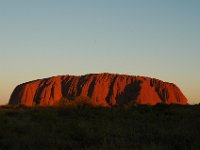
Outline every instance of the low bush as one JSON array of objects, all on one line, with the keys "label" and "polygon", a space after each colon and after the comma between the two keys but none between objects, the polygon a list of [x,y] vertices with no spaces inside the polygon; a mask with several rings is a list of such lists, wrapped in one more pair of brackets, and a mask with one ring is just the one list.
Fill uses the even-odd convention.
[{"label": "low bush", "polygon": [[93,106],[91,99],[88,97],[78,97],[74,99],[71,99],[65,98],[64,97],[60,99],[55,105],[55,106],[60,107],[76,108],[84,107]]}]

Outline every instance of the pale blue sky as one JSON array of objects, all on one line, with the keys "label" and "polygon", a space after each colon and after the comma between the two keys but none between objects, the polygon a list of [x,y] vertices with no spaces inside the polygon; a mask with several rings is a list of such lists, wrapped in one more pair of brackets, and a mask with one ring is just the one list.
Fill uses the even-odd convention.
[{"label": "pale blue sky", "polygon": [[16,85],[30,80],[47,77],[55,75],[74,74],[82,74],[98,72],[104,72],[117,73],[155,77],[165,81],[172,82],[178,85],[188,98],[190,103],[200,103],[200,93],[199,89],[200,81],[200,12],[200,0],[96,0],[5,0],[0,2],[0,71],[0,104],[4,104],[8,102],[9,96]]}]

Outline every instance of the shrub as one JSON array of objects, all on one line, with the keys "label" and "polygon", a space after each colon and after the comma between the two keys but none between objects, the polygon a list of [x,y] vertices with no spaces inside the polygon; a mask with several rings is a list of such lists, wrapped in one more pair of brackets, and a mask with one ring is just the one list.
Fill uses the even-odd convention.
[{"label": "shrub", "polygon": [[60,99],[56,105],[56,106],[61,107],[77,108],[84,107],[93,106],[91,99],[88,97],[83,97],[79,96],[79,97],[74,98],[76,99],[72,99],[64,98],[64,97]]}]

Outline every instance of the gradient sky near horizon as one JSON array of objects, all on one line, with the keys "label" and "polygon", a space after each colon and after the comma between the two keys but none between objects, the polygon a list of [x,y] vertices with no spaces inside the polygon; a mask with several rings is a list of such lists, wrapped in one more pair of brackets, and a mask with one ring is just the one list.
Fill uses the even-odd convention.
[{"label": "gradient sky near horizon", "polygon": [[1,0],[0,4],[0,104],[7,104],[11,93],[18,84],[35,79],[57,75],[74,74],[82,74],[104,72],[149,76],[177,84],[192,104],[200,102],[200,92],[199,88],[200,84],[200,0],[16,0]]}]

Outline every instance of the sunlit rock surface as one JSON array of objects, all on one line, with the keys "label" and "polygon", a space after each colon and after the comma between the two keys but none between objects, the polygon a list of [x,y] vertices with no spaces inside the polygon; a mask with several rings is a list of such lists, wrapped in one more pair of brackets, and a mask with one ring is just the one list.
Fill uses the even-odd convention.
[{"label": "sunlit rock surface", "polygon": [[152,78],[146,77],[125,75],[102,73],[104,74],[91,74],[80,76],[71,76],[71,75],[51,77],[52,78],[41,79],[21,84],[17,86],[13,92],[9,101],[9,104],[14,105],[22,104],[23,105],[32,106],[36,105],[45,106],[54,105],[59,102],[62,98],[70,99],[72,100],[77,98],[75,97],[80,97],[90,99],[93,105],[111,106],[127,104],[131,103],[134,104],[145,104],[154,105],[158,103],[162,103],[171,104],[171,103],[178,104],[187,104],[187,99],[176,85],[172,83],[164,82],[160,80]]}]

